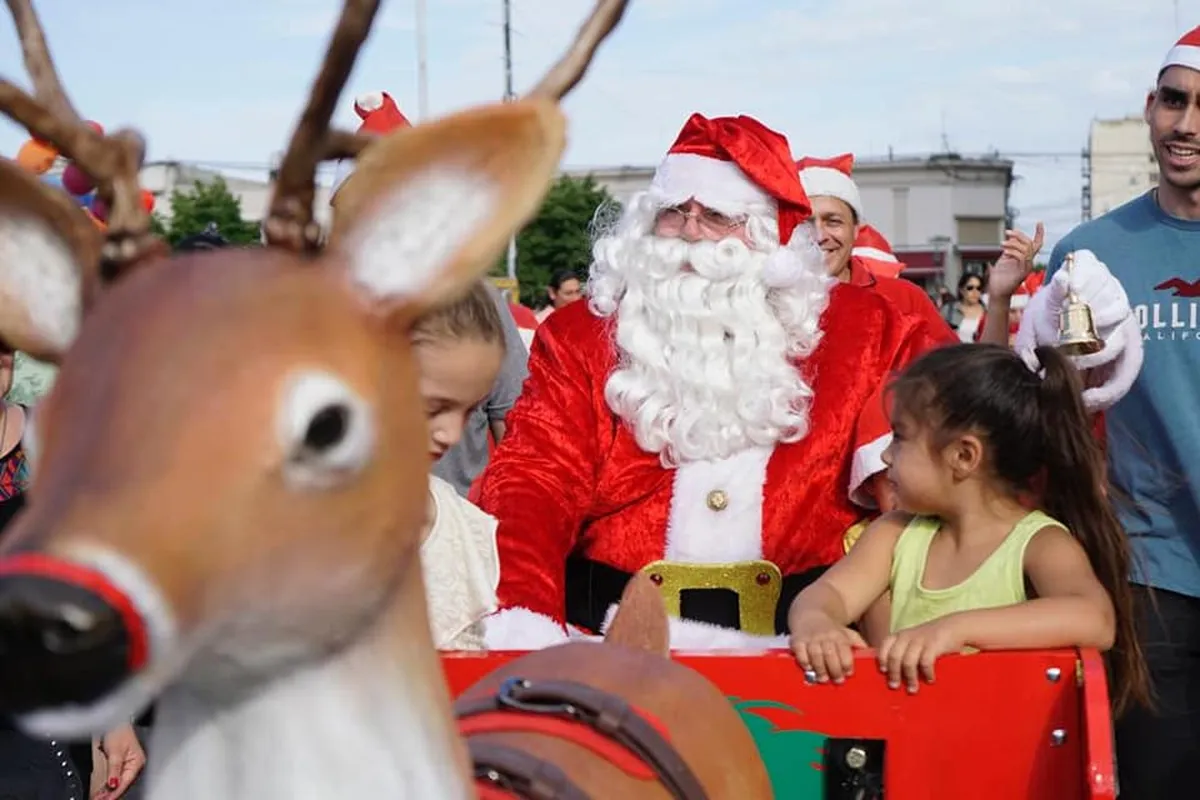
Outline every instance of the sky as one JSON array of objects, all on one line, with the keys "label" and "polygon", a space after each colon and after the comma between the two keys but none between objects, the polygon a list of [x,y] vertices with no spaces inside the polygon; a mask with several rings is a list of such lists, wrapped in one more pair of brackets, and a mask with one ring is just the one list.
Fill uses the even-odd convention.
[{"label": "sky", "polygon": [[[1160,61],[1180,33],[1200,23],[1200,0],[841,0],[632,0],[624,21],[600,50],[589,74],[564,104],[571,123],[565,167],[653,165],[662,157],[689,114],[749,114],[789,136],[795,155],[830,155],[850,151],[861,157],[952,151],[967,155],[997,151],[1016,160],[1014,200],[1022,227],[1044,219],[1050,245],[1079,221],[1080,157],[1091,120],[1140,113]],[[337,0],[109,0],[35,0],[63,82],[81,114],[109,127],[132,126],[145,134],[151,160],[174,159],[219,166],[266,165],[285,144],[309,89],[342,3]],[[503,0],[425,0],[429,117],[496,100],[504,94]],[[415,0],[386,0],[340,103],[337,122],[353,130],[352,96],[365,91],[387,89],[412,119],[419,119]],[[593,0],[511,0],[514,89],[527,90],[568,44]],[[13,28],[8,23],[0,41],[0,75],[28,87]],[[0,122],[0,153],[14,155],[27,134],[8,121]]]}]

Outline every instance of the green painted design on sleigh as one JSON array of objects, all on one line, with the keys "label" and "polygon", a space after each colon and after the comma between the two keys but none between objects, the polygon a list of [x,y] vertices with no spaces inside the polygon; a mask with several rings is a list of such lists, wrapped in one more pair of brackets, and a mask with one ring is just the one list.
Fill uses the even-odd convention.
[{"label": "green painted design on sleigh", "polygon": [[744,700],[730,696],[729,699],[753,737],[768,771],[775,797],[791,800],[817,800],[824,796],[824,781],[823,762],[826,743],[829,737],[821,733],[795,728],[785,728],[757,711],[771,710],[776,720],[783,716],[795,716],[797,724],[803,715],[797,708],[775,701],[761,700]]}]

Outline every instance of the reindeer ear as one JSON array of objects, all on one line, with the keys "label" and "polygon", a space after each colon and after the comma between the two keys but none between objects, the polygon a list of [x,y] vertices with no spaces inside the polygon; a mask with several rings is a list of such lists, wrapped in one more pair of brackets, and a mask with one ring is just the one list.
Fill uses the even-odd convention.
[{"label": "reindeer ear", "polygon": [[47,185],[10,159],[0,159],[0,338],[6,346],[28,353],[38,359],[56,363],[77,335],[85,303],[95,292],[103,236],[83,210],[68,195]]},{"label": "reindeer ear", "polygon": [[460,292],[495,262],[511,237],[535,213],[554,176],[565,142],[565,120],[556,106],[547,100],[532,99],[464,112],[433,123],[397,131],[370,145],[360,156],[354,172],[341,186],[336,194],[330,248],[346,258],[354,283],[377,300],[424,309]]}]

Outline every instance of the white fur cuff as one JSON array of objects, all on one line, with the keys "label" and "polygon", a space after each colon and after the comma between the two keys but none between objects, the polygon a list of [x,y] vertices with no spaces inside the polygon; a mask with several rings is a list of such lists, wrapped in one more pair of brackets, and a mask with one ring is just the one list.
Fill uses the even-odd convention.
[{"label": "white fur cuff", "polygon": [[521,607],[514,607],[502,610],[483,619],[484,645],[487,650],[537,650],[567,642],[569,638],[567,629],[561,624],[549,617]]}]

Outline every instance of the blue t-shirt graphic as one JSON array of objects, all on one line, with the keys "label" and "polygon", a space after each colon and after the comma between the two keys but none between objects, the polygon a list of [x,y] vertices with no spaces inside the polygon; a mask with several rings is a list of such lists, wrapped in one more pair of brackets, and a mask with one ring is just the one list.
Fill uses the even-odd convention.
[{"label": "blue t-shirt graphic", "polygon": [[1106,413],[1110,477],[1118,490],[1122,521],[1131,538],[1135,555],[1134,581],[1166,590],[1200,598],[1200,222],[1174,218],[1163,212],[1150,192],[1098,218],[1079,226],[1058,243],[1051,256],[1048,278],[1058,270],[1067,251],[1091,250],[1123,284],[1143,333],[1145,364],[1130,393]]}]

